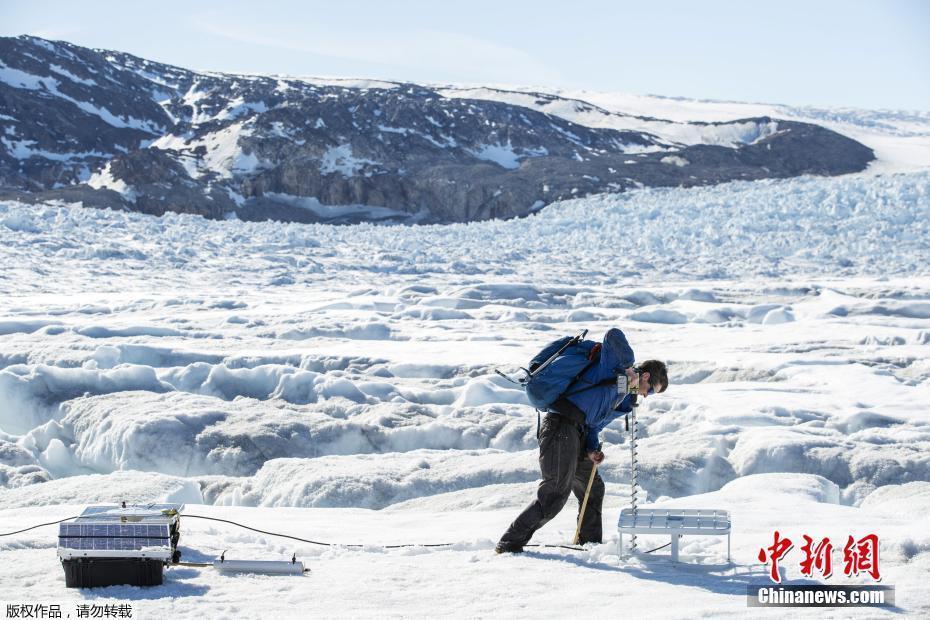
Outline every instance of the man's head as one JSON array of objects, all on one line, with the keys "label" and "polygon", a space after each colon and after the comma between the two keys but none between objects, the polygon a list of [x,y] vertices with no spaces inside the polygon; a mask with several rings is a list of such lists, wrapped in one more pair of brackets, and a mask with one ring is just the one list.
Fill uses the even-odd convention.
[{"label": "man's head", "polygon": [[649,360],[638,365],[638,371],[640,375],[640,382],[638,393],[640,396],[645,397],[650,394],[664,392],[668,387],[667,367],[662,361],[654,360]]}]

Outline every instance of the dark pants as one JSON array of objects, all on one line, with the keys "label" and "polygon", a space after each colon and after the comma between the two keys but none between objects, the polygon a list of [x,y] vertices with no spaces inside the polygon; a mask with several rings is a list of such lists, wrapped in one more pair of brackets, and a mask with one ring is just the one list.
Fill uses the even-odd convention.
[{"label": "dark pants", "polygon": [[[542,478],[537,491],[537,497],[516,519],[501,538],[501,543],[513,546],[524,546],[536,531],[558,514],[568,499],[569,493],[573,493],[579,502],[579,512],[591,473],[593,464],[587,456],[582,429],[569,418],[559,414],[548,413],[543,421],[539,434],[540,452],[539,459]],[[605,488],[599,473],[595,477],[585,511],[580,534],[580,543],[602,541],[602,506]]]}]

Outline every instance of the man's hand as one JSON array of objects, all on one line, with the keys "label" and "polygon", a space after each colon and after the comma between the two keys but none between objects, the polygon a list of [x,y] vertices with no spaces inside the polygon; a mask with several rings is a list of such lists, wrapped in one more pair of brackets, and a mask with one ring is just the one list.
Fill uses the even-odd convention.
[{"label": "man's hand", "polygon": [[633,393],[637,392],[640,384],[640,375],[635,372],[632,368],[626,368],[625,373],[628,378],[628,392]]},{"label": "man's hand", "polygon": [[599,450],[588,452],[588,458],[596,465],[600,465],[604,461],[605,457],[604,453]]}]

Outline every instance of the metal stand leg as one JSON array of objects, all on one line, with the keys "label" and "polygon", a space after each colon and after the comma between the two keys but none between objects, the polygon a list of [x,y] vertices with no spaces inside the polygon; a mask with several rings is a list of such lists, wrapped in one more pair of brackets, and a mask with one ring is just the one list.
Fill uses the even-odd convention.
[{"label": "metal stand leg", "polygon": [[671,535],[671,558],[673,562],[679,562],[679,536],[676,532]]},{"label": "metal stand leg", "polygon": [[619,531],[618,550],[618,557],[623,560],[624,556],[623,537],[622,531]]},{"label": "metal stand leg", "polygon": [[729,532],[727,536],[728,546],[728,553],[727,557],[728,563],[731,563],[731,545],[730,534]]}]

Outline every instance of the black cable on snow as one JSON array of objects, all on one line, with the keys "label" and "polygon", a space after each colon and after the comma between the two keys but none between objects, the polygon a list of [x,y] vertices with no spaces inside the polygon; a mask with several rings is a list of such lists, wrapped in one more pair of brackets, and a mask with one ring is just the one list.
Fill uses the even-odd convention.
[{"label": "black cable on snow", "polygon": [[57,524],[67,520],[74,519],[78,518],[78,516],[72,516],[60,520],[42,524],[36,525],[20,530],[12,532],[0,534],[0,537],[4,536],[8,536],[24,532],[44,526]]},{"label": "black cable on snow", "polygon": [[670,542],[663,545],[655,548],[644,552],[646,554],[655,552],[671,545],[671,542]]},{"label": "black cable on snow", "polygon": [[[226,523],[263,534],[290,539],[320,546],[353,548],[378,547],[389,549],[420,547],[429,548],[453,546],[458,543],[416,543],[384,545],[345,544],[316,541],[289,535],[262,530],[229,520],[199,515],[181,514],[185,518],[196,518]],[[36,525],[17,531],[0,534],[0,537],[13,535],[50,525],[58,524],[62,522],[81,517],[77,515],[64,518],[60,520]],[[553,544],[528,544],[524,547],[545,548],[559,548],[577,551],[584,551],[584,548],[573,546]],[[669,543],[643,553],[650,553],[667,547],[672,543]]]}]

